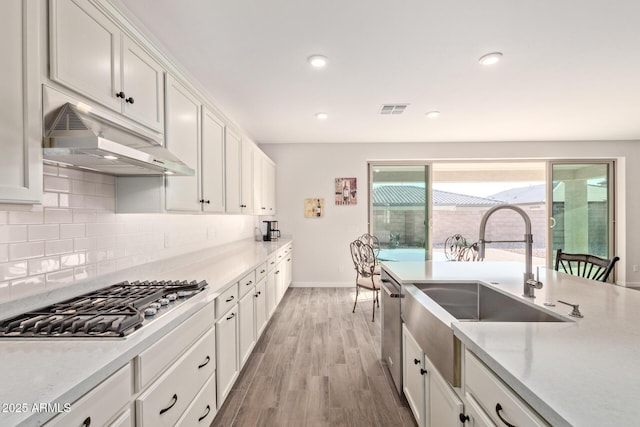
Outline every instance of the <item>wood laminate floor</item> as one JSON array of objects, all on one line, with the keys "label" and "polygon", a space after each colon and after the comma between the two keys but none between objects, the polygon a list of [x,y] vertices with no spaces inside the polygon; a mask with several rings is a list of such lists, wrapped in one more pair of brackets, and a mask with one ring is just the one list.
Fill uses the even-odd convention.
[{"label": "wood laminate floor", "polygon": [[401,426],[414,427],[415,423],[409,408],[397,395],[386,367],[380,359],[380,309],[376,308],[376,322],[371,322],[372,307],[371,292],[361,292],[356,312],[352,313],[355,288],[290,288],[283,298],[211,427],[244,426],[336,426],[390,427]]}]

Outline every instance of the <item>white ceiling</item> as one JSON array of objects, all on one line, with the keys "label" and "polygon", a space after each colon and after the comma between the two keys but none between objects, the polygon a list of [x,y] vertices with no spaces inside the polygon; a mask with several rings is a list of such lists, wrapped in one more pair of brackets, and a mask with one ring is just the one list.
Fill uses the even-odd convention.
[{"label": "white ceiling", "polygon": [[[220,108],[259,143],[296,142],[366,142],[608,140],[640,139],[640,0],[456,0],[450,1],[416,0],[112,0],[119,8],[126,7],[156,39],[214,98]],[[404,115],[383,117],[377,114],[383,103],[410,103]],[[504,52],[504,60],[492,67],[482,67],[477,58],[492,51]],[[305,60],[314,53],[328,56],[330,64],[323,70],[312,69]],[[438,109],[442,113],[438,119],[426,119],[425,112]],[[323,111],[329,114],[329,120],[318,121],[313,114]]]}]

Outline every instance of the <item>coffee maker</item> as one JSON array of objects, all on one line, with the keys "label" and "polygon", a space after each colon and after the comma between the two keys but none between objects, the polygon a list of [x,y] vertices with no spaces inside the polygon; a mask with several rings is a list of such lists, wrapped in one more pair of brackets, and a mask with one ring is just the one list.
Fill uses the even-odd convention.
[{"label": "coffee maker", "polygon": [[263,223],[266,223],[266,230],[264,235],[263,236],[263,240],[266,241],[276,241],[280,236],[280,231],[278,228],[278,221],[274,220],[270,220],[272,221],[263,221]]}]

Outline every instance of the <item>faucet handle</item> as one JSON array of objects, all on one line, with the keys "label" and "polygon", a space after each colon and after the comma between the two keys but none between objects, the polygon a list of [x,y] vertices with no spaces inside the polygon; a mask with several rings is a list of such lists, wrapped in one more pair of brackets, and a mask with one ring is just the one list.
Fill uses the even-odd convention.
[{"label": "faucet handle", "polygon": [[572,307],[572,312],[568,315],[570,316],[579,318],[583,318],[584,317],[579,310],[579,304],[572,304],[564,301],[558,300],[558,302]]}]

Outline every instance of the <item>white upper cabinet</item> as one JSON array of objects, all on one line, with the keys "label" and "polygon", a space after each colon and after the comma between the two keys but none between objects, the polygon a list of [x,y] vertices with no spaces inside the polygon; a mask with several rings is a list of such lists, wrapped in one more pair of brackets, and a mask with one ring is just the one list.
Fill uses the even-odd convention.
[{"label": "white upper cabinet", "polygon": [[250,141],[243,138],[241,146],[241,203],[242,213],[254,213],[254,194],[253,190],[254,186],[254,156],[256,149],[255,145]]},{"label": "white upper cabinet", "polygon": [[39,2],[26,1],[0,1],[0,13],[3,22],[0,26],[0,56],[3,60],[3,66],[0,70],[0,92],[3,96],[3,101],[0,107],[0,166],[0,202],[13,203],[38,203],[42,196],[42,140],[40,104],[40,91],[38,47],[39,39],[38,23]]},{"label": "white upper cabinet", "polygon": [[225,149],[225,188],[226,212],[231,213],[242,213],[241,200],[241,141],[239,136],[228,128],[226,128]]},{"label": "white upper cabinet", "polygon": [[51,0],[50,11],[50,78],[63,85],[125,115],[150,128],[162,132],[164,125],[163,67],[138,45],[121,32],[120,28],[87,0]]},{"label": "white upper cabinet", "polygon": [[199,184],[199,176],[201,172],[198,160],[198,149],[200,142],[200,104],[199,100],[171,76],[167,76],[166,93],[166,101],[167,105],[166,112],[166,146],[170,151],[190,167],[196,169],[196,174],[192,176],[166,176],[166,209],[170,211],[200,211],[201,207]]},{"label": "white upper cabinet", "polygon": [[224,142],[225,132],[225,125],[215,114],[203,107],[202,112],[201,170],[201,180],[202,196],[201,200],[203,212],[225,212],[225,146]]},{"label": "white upper cabinet", "polygon": [[275,164],[265,155],[263,154],[259,156],[259,167],[256,167],[256,174],[258,177],[255,181],[254,188],[256,196],[256,212],[261,215],[276,215],[275,200]]}]

